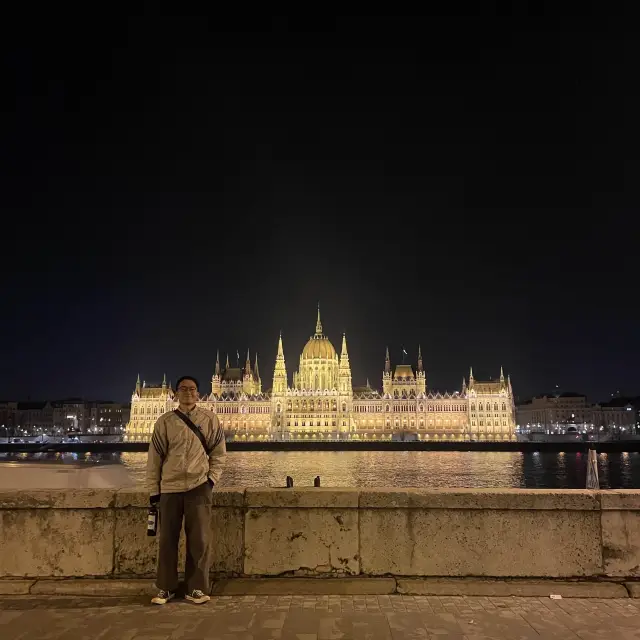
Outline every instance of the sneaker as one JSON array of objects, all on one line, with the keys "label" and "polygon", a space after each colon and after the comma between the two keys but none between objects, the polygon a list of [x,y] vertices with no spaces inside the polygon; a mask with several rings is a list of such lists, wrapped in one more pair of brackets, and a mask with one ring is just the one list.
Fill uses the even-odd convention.
[{"label": "sneaker", "polygon": [[193,591],[185,595],[185,599],[190,601],[196,604],[202,604],[210,600],[210,596],[205,594],[202,590],[194,590]]},{"label": "sneaker", "polygon": [[169,601],[175,597],[175,593],[168,591],[160,590],[158,593],[151,601],[153,604],[162,605],[166,604]]}]

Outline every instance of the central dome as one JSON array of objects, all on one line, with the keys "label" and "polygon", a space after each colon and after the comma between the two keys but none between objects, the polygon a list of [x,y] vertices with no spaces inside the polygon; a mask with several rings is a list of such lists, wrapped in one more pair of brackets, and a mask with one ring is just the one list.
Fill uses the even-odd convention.
[{"label": "central dome", "polygon": [[324,359],[334,359],[336,356],[335,348],[327,337],[321,334],[320,335],[316,334],[310,338],[303,349],[302,356],[305,359],[319,358]]},{"label": "central dome", "polygon": [[334,347],[328,338],[323,334],[322,325],[320,319],[320,310],[318,305],[318,314],[315,335],[310,337],[303,350],[302,355],[302,359],[335,359],[337,355]]}]

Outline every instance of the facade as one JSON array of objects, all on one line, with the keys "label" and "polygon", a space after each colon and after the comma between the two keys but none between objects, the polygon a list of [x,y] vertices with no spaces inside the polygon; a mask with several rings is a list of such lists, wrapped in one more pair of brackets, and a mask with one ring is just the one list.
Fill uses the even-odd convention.
[{"label": "facade", "polygon": [[[324,332],[318,311],[316,330],[304,347],[290,386],[281,334],[279,338],[271,389],[263,392],[257,356],[252,367],[248,351],[244,368],[230,368],[228,357],[225,366],[221,367],[218,353],[211,385],[211,393],[202,395],[199,405],[217,414],[228,440],[483,440],[515,440],[515,410],[510,379],[501,372],[498,381],[476,381],[471,370],[468,386],[464,378],[460,392],[429,392],[420,347],[416,369],[405,363],[393,367],[387,350],[382,377],[382,391],[369,386],[353,387],[346,335],[342,336],[340,356]],[[147,386],[138,378],[132,398],[130,420],[125,433],[127,441],[149,441],[157,417],[177,406],[173,391],[164,379],[161,386]]]},{"label": "facade", "polygon": [[519,405],[516,410],[517,422],[517,430],[522,433],[564,434],[569,430],[585,433],[602,431],[609,433],[631,434],[635,431],[637,419],[633,399],[618,398],[602,404],[589,404],[586,395],[570,392],[560,394],[539,396]]}]

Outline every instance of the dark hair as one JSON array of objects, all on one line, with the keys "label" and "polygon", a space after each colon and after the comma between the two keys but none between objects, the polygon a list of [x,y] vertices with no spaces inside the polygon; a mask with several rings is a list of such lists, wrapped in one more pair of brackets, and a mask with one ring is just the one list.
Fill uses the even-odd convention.
[{"label": "dark hair", "polygon": [[199,383],[197,379],[195,377],[186,375],[188,376],[183,376],[178,379],[176,383],[176,390],[178,389],[182,381],[186,380],[190,380],[194,382],[198,390],[199,390]]}]

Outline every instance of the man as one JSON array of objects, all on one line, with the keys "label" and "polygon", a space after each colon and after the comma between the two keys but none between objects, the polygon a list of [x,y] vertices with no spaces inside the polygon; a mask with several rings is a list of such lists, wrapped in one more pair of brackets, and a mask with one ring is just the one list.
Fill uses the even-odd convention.
[{"label": "man", "polygon": [[223,431],[215,414],[195,406],[199,398],[198,382],[193,376],[183,376],[176,383],[179,406],[177,410],[165,413],[156,421],[148,452],[146,479],[152,505],[159,502],[159,542],[158,571],[156,583],[159,592],[151,602],[162,606],[174,597],[178,584],[177,560],[179,539],[183,518],[186,536],[186,564],[185,571],[186,599],[198,605],[209,601],[210,518],[213,488],[220,478],[226,449]]}]

